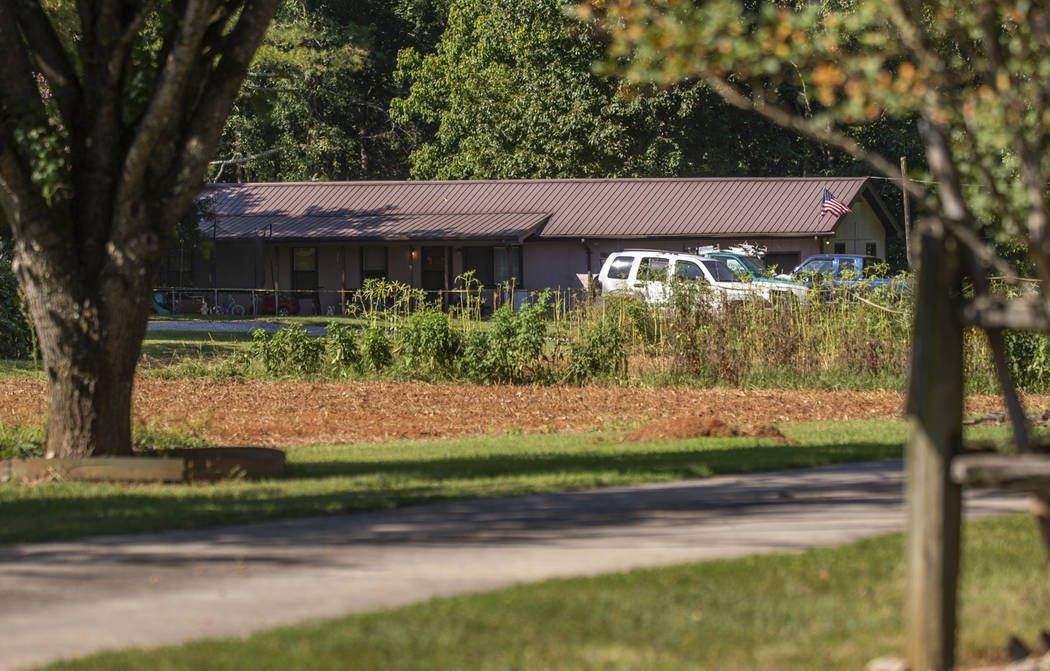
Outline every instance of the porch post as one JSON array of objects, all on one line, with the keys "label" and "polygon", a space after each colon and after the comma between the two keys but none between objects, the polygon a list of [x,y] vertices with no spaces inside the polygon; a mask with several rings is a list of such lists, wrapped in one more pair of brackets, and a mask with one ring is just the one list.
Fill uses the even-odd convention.
[{"label": "porch post", "polygon": [[447,245],[443,247],[444,290],[441,303],[442,309],[447,311],[449,307],[449,293],[451,282],[451,248]]},{"label": "porch post", "polygon": [[337,249],[337,257],[340,269],[340,282],[339,305],[339,315],[345,314],[346,304],[346,278],[347,272],[346,268],[347,252],[345,245],[340,245]]},{"label": "porch post", "polygon": [[409,248],[409,281],[408,283],[410,287],[415,287],[414,277],[415,259],[416,252],[414,246],[410,245]]}]

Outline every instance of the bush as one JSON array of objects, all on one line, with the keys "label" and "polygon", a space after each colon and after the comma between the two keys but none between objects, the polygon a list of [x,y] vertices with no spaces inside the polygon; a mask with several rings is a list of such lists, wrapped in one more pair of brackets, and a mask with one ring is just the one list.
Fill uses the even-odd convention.
[{"label": "bush", "polygon": [[324,344],[324,359],[325,369],[327,373],[338,376],[345,376],[352,371],[358,371],[362,368],[363,356],[354,331],[348,325],[332,322],[327,325],[326,335],[323,340]]},{"label": "bush", "polygon": [[46,433],[43,425],[17,425],[9,427],[0,422],[0,459],[34,457],[43,456]]},{"label": "bush", "polygon": [[28,311],[23,301],[18,284],[11,267],[12,261],[10,253],[0,243],[0,359],[26,359],[34,356],[36,348],[33,330],[27,318]]},{"label": "bush", "polygon": [[626,349],[628,342],[626,335],[609,318],[599,322],[583,335],[585,341],[571,345],[567,372],[564,379],[577,384],[583,384],[595,377],[613,374],[624,375],[627,370],[627,356]]},{"label": "bush", "polygon": [[546,310],[550,299],[550,293],[545,291],[530,305],[523,307],[517,314],[510,305],[501,306],[492,316],[487,341],[483,346],[478,337],[472,338],[465,349],[464,366],[469,377],[477,381],[504,383],[543,381],[549,371],[543,350],[547,328]]},{"label": "bush", "polygon": [[1029,332],[1003,331],[1006,349],[1007,361],[1017,385],[1020,389],[1028,391],[1042,391],[1050,387],[1050,342],[1046,334]]},{"label": "bush", "polygon": [[321,366],[321,356],[325,345],[318,339],[310,336],[304,328],[298,325],[293,325],[282,329],[271,335],[260,329],[252,333],[253,341],[249,351],[249,356],[260,362],[267,373],[271,375],[310,375],[318,372]]},{"label": "bush", "polygon": [[362,340],[363,362],[374,371],[379,371],[389,366],[393,362],[392,345],[383,328],[377,324],[373,324],[364,334]]},{"label": "bush", "polygon": [[447,374],[453,364],[460,349],[460,337],[452,330],[448,315],[434,308],[428,308],[411,314],[402,326],[399,336],[399,351],[403,358],[405,365],[415,372],[436,372]]}]

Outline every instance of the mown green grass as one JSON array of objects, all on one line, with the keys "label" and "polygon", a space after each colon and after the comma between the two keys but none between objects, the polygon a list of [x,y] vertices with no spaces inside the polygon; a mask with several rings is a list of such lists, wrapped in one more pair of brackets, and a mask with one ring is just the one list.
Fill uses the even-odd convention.
[{"label": "mown green grass", "polygon": [[157,330],[147,332],[143,342],[142,355],[156,360],[174,363],[179,359],[187,357],[196,357],[200,358],[232,355],[247,349],[253,339],[251,333],[226,332],[202,332]]},{"label": "mown green grass", "polygon": [[233,481],[207,485],[122,485],[76,482],[49,482],[30,485],[0,483],[0,543],[52,540],[82,536],[208,526],[242,522],[390,508],[446,500],[561,491],[872,459],[900,455],[905,430],[902,422],[856,422],[785,425],[782,430],[799,443],[792,445],[747,438],[709,438],[641,443],[618,443],[619,431],[579,434],[499,435],[439,440],[293,448],[287,450],[288,465],[286,477],[258,482]]},{"label": "mown green grass", "polygon": [[45,374],[39,361],[0,359],[0,379],[17,378],[43,378]]},{"label": "mown green grass", "polygon": [[[245,639],[212,640],[152,650],[108,653],[46,667],[50,669],[88,670],[153,669],[157,671],[229,669],[393,670],[438,669],[603,669],[832,671],[861,669],[873,657],[903,653],[903,547],[897,534],[830,549],[698,563],[578,579],[563,579],[482,594],[438,600],[390,611],[317,622],[260,633]],[[960,593],[959,656],[964,665],[997,660],[1008,637],[1015,633],[1031,642],[1050,618],[1050,598],[1038,536],[1029,516],[1013,515],[966,524]]]}]

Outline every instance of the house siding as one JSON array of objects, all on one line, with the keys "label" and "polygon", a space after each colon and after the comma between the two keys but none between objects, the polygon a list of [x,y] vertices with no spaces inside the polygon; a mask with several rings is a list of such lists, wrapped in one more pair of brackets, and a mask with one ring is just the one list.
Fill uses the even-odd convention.
[{"label": "house siding", "polygon": [[885,258],[886,252],[886,232],[870,205],[865,201],[858,201],[852,206],[853,212],[847,214],[840,218],[833,237],[826,241],[823,251],[830,253],[834,252],[837,244],[845,246],[844,253],[857,254],[866,254],[866,244],[873,243],[877,246],[874,256]]},{"label": "house siding", "polygon": [[[195,259],[192,281],[210,304],[220,291],[236,289],[274,289],[274,268],[280,292],[292,290],[291,250],[296,247],[317,248],[317,305],[305,294],[304,312],[341,311],[341,290],[355,290],[362,285],[362,246],[384,246],[387,251],[387,279],[415,287],[423,286],[422,249],[433,246],[448,250],[450,280],[464,272],[464,249],[508,247],[521,255],[515,285],[526,290],[585,288],[590,254],[590,274],[597,275],[606,256],[626,248],[682,250],[711,245],[726,247],[746,242],[764,246],[783,272],[812,254],[834,250],[839,243],[850,253],[864,253],[866,243],[875,243],[877,255],[885,257],[888,218],[866,178],[790,179],[544,180],[413,183],[403,182],[316,184],[219,185],[219,222],[225,233],[215,237],[212,257]],[[838,220],[819,216],[819,197],[826,183],[832,183],[836,194],[847,199],[854,211]],[[743,194],[759,205],[752,208],[727,207]],[[380,230],[387,232],[382,240],[367,237]],[[447,238],[426,237],[442,231],[450,232]]]}]

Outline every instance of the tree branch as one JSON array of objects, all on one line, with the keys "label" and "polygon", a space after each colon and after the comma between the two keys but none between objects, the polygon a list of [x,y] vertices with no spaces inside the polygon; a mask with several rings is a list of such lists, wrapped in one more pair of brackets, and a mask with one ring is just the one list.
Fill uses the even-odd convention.
[{"label": "tree branch", "polygon": [[[40,198],[40,190],[31,182],[32,168],[24,156],[24,152],[16,138],[17,132],[35,128],[47,128],[47,119],[37,86],[32,76],[32,68],[12,13],[7,10],[0,12],[0,187],[4,192],[4,207],[10,219],[17,220],[24,216],[25,210],[36,198]],[[16,221],[11,221],[12,228],[16,227]]]},{"label": "tree branch", "polygon": [[149,0],[143,2],[134,16],[125,28],[113,48],[109,68],[110,72],[120,72],[123,68],[126,56],[136,37],[150,15],[156,8],[157,0]]},{"label": "tree branch", "polygon": [[174,132],[173,121],[177,119],[181,107],[179,103],[185,100],[190,75],[198,61],[201,41],[210,24],[214,8],[213,3],[206,0],[190,0],[186,5],[185,13],[175,20],[176,29],[175,42],[159,73],[155,90],[147,109],[137,125],[134,137],[125,155],[115,200],[121,207],[130,206],[130,195],[140,193],[143,189],[151,159],[158,143],[164,135]]},{"label": "tree branch", "polygon": [[183,212],[199,188],[199,180],[211,158],[210,149],[215,146],[224,127],[224,121],[246,75],[253,55],[263,39],[278,0],[246,0],[235,27],[225,38],[217,54],[216,64],[201,88],[201,94],[187,126],[187,135],[181,140],[180,163],[183,167],[182,173],[174,176],[175,183],[171,187],[172,201],[165,205],[172,212]]},{"label": "tree branch", "polygon": [[244,157],[234,159],[216,160],[210,161],[208,165],[216,165],[221,166],[219,171],[214,180],[218,181],[225,167],[229,165],[237,165],[253,161],[273,155],[292,148],[300,148],[305,145],[286,145],[279,147],[270,149],[259,153]]},{"label": "tree branch", "polygon": [[[763,98],[746,96],[720,76],[709,70],[700,70],[700,76],[715,92],[732,105],[740,109],[754,111],[777,124],[795,131],[803,136],[839,149],[862,161],[867,162],[884,175],[899,181],[899,169],[880,155],[867,150],[854,139],[828,126],[806,119]],[[920,184],[909,180],[908,185],[909,192],[917,198],[924,199],[929,195]]]},{"label": "tree branch", "polygon": [[27,2],[23,1],[15,17],[24,35],[25,43],[31,45],[37,66],[46,79],[46,83],[64,118],[73,118],[79,106],[81,93],[78,76],[67,53],[52,24],[37,2]]}]

